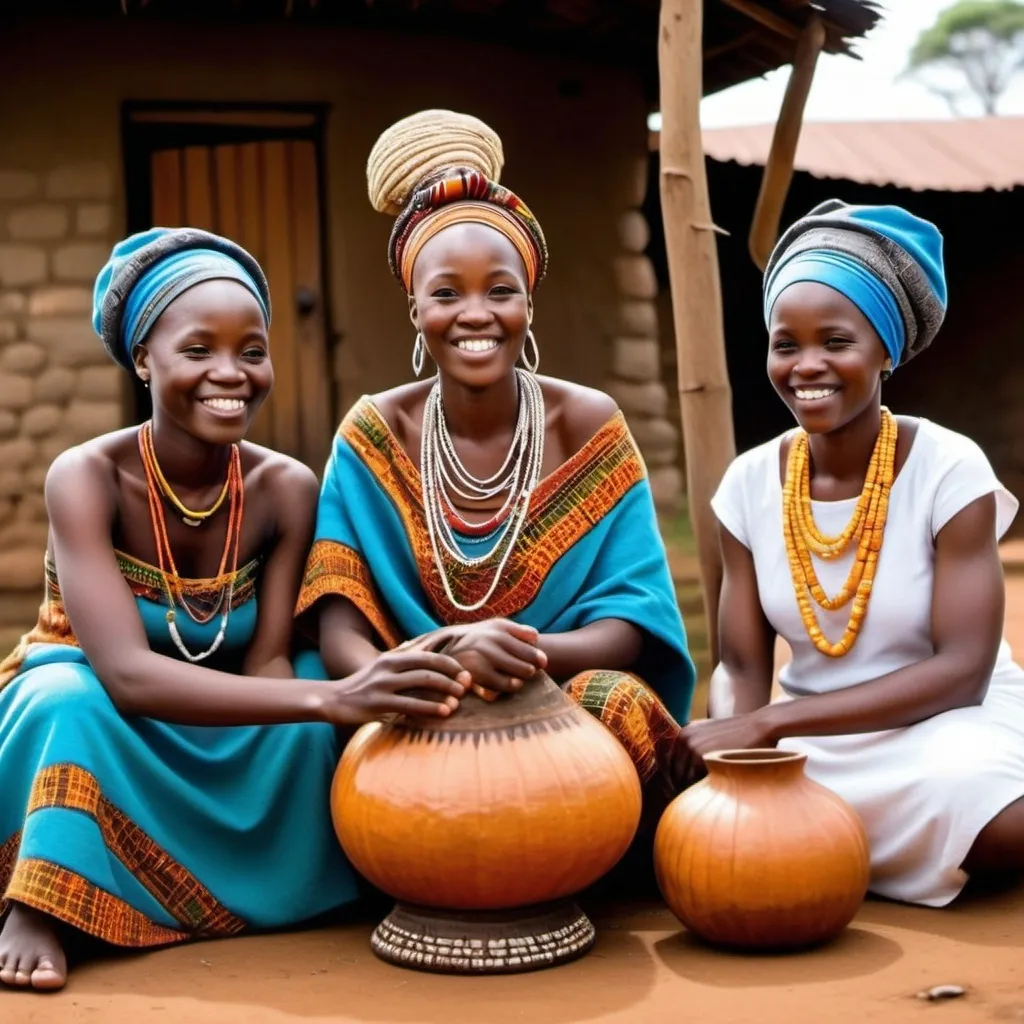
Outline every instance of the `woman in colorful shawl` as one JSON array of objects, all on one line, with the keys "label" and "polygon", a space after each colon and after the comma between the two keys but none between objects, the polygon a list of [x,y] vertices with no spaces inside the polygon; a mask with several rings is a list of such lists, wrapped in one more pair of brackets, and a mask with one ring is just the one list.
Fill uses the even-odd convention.
[{"label": "woman in colorful shawl", "polygon": [[[294,605],[312,533],[318,484],[312,472],[293,460],[241,440],[273,382],[268,343],[270,304],[263,272],[249,254],[229,241],[200,231],[155,229],[119,243],[97,281],[94,323],[112,357],[149,387],[154,411],[149,422],[97,438],[58,456],[47,474],[46,497],[50,528],[45,597],[37,624],[0,666],[0,909],[7,913],[0,939],[0,983],[53,990],[66,981],[65,930],[76,929],[122,947],[147,947],[286,925],[340,906],[356,897],[356,881],[335,840],[326,808],[339,750],[335,725],[353,725],[390,710],[447,714],[462,690],[459,664],[438,654],[404,653],[334,683],[296,681],[289,661]],[[417,701],[395,692],[414,687],[436,698]]]},{"label": "woman in colorful shawl", "polygon": [[541,668],[615,732],[635,762],[642,781],[671,794],[672,743],[689,712],[694,676],[644,465],[620,411],[606,394],[535,373],[541,352],[532,332],[533,293],[547,266],[547,251],[541,228],[524,203],[496,181],[502,164],[500,139],[478,119],[446,111],[426,111],[399,122],[380,137],[368,161],[370,201],[381,211],[399,212],[388,249],[392,270],[406,292],[415,333],[412,368],[418,378],[429,355],[437,374],[358,401],[339,428],[322,487],[316,534],[298,605],[299,615],[314,611],[322,660],[330,676],[357,671],[394,647],[428,648],[442,644],[471,673],[475,690],[489,696],[516,690]]}]

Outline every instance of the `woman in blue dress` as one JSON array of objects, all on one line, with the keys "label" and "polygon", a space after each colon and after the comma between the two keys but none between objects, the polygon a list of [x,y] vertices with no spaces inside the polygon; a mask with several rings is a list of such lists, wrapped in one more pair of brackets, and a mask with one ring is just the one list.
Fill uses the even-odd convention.
[{"label": "woman in blue dress", "polygon": [[111,356],[150,388],[152,420],[71,448],[54,461],[45,484],[50,525],[45,596],[37,623],[0,667],[0,915],[0,983],[52,990],[67,980],[62,934],[72,928],[119,946],[142,948],[299,922],[355,899],[358,884],[335,839],[328,811],[329,789],[340,748],[338,730],[391,712],[448,715],[464,691],[465,673],[447,656],[424,651],[398,651],[338,681],[296,680],[290,659],[293,611],[313,530],[318,490],[315,474],[294,460],[241,440],[273,383],[268,337],[270,302],[264,274],[250,255],[227,239],[189,229],[154,229],[119,243],[96,282],[94,324]]}]

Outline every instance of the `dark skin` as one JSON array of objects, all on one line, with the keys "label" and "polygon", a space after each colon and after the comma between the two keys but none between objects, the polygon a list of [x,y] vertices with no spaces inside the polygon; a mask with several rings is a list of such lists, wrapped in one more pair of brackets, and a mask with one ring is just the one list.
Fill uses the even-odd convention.
[{"label": "dark skin", "polygon": [[[715,749],[770,747],[785,737],[855,734],[906,727],[950,710],[983,703],[1001,639],[1004,607],[1004,583],[996,540],[994,495],[985,496],[968,505],[939,531],[936,541],[931,622],[934,654],[925,660],[872,680],[831,693],[771,704],[775,634],[761,609],[752,553],[725,529],[720,528],[724,575],[719,621],[721,660],[712,678],[708,720],[684,727],[680,742],[680,772],[692,780],[703,774],[703,757]],[[874,329],[855,305],[835,290],[816,283],[798,283],[783,291],[771,313],[768,373],[774,387],[810,438],[812,461],[811,495],[814,500],[835,501],[859,496],[880,425],[880,372],[887,367],[887,355]],[[967,871],[1003,871],[1024,869],[1024,802],[1018,801],[1003,811],[981,832],[963,865]],[[912,450],[918,421],[900,416],[895,468],[898,475]],[[801,398],[801,391],[836,391],[826,398]],[[784,475],[788,444],[780,452],[780,480]]]},{"label": "dark skin", "polygon": [[[53,462],[46,481],[51,553],[60,578],[64,604],[78,641],[120,713],[199,727],[321,721],[351,727],[389,713],[443,716],[450,714],[470,679],[455,659],[429,651],[397,652],[325,684],[295,679],[289,657],[295,604],[312,535],[319,487],[314,473],[291,458],[241,440],[273,383],[267,332],[258,302],[234,281],[214,280],[195,285],[169,305],[134,356],[138,375],[149,384],[153,402],[153,440],[160,467],[179,499],[189,508],[208,508],[218,496],[226,475],[231,444],[239,442],[246,498],[239,564],[261,557],[257,625],[243,659],[228,671],[188,663],[151,650],[132,595],[118,569],[114,548],[153,565],[158,560],[136,427],[104,435],[64,453]],[[0,983],[51,991],[64,985],[68,968],[53,920],[14,902],[0,934]],[[170,504],[164,505],[168,534],[179,574],[192,579],[216,576],[229,518],[226,504],[209,522],[198,528],[186,526]],[[234,400],[238,408],[223,408],[224,400]]]},{"label": "dark skin", "polygon": [[[462,463],[477,477],[488,477],[500,468],[512,439],[519,404],[514,368],[522,352],[533,313],[524,265],[512,242],[485,224],[455,224],[438,233],[422,249],[415,264],[409,306],[412,323],[423,334],[428,352],[438,369],[448,427]],[[541,668],[560,680],[597,665],[611,669],[629,667],[640,653],[643,638],[634,625],[618,619],[603,620],[567,633],[538,635],[537,631],[499,618],[475,624],[445,628],[408,642],[411,649],[446,648],[482,687],[512,693]],[[617,410],[614,402],[605,394],[563,381],[539,377],[545,403],[546,433],[542,476],[546,476],[581,449]],[[370,624],[350,601],[336,596],[320,603],[320,650],[329,673],[357,671],[380,656]],[[424,379],[375,395],[374,403],[418,468],[424,405],[433,381]],[[505,497],[500,495],[490,501],[469,504],[457,498],[458,511],[470,522],[485,522]],[[472,353],[458,349],[458,341],[488,339],[496,343],[488,352]]]}]

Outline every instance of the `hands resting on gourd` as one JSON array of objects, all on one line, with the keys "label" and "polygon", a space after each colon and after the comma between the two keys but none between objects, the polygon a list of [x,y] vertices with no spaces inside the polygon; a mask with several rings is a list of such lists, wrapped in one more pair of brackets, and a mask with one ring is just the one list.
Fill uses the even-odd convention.
[{"label": "hands resting on gourd", "polygon": [[469,685],[481,698],[494,699],[501,693],[511,693],[521,689],[525,682],[547,666],[547,658],[537,645],[539,638],[538,630],[504,619],[496,618],[475,623],[443,627],[406,642],[396,649],[402,651],[439,651],[456,660],[471,679]]}]

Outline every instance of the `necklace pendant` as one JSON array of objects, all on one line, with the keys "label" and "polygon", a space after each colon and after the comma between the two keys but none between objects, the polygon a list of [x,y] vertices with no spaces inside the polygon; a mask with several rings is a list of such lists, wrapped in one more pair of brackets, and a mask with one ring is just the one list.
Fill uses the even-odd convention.
[{"label": "necklace pendant", "polygon": [[182,520],[184,524],[190,527],[197,527],[201,525],[203,521],[183,516]]}]

